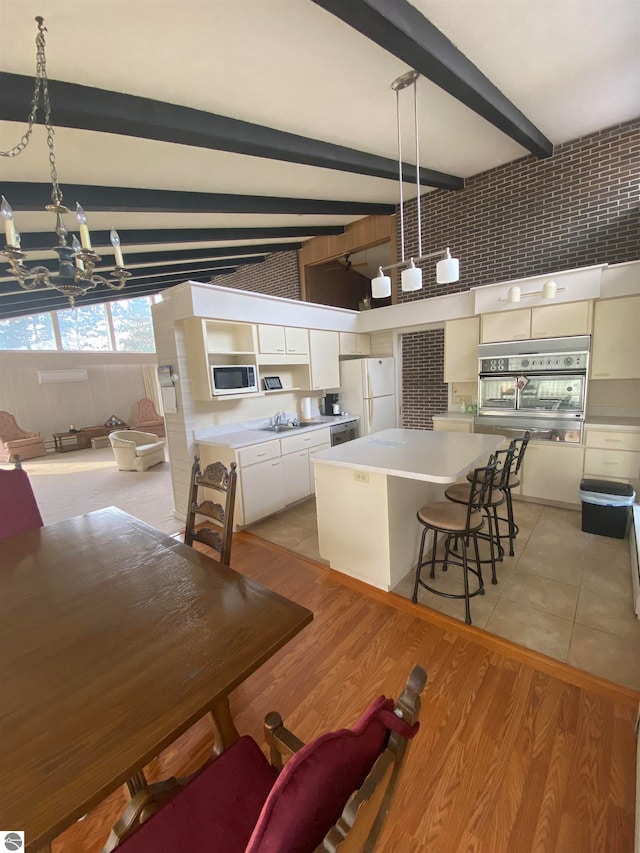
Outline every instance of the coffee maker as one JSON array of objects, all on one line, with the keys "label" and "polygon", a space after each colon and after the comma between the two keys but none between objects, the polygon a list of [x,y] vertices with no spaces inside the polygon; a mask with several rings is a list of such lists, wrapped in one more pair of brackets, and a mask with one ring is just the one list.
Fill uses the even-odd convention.
[{"label": "coffee maker", "polygon": [[324,398],[324,415],[340,415],[340,410],[339,397],[338,393],[327,393]]}]

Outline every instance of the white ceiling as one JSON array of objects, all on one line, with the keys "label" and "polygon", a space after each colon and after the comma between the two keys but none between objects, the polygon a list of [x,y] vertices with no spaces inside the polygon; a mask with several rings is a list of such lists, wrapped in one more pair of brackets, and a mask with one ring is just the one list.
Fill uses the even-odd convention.
[{"label": "white ceiling", "polygon": [[[32,75],[35,62],[35,15],[43,15],[47,29],[47,63],[49,78],[153,98],[228,116],[397,159],[395,97],[389,85],[408,66],[309,0],[3,0],[0,5],[0,71]],[[555,145],[640,114],[640,4],[633,0],[414,0],[413,5],[449,38]],[[90,184],[353,201],[398,203],[398,187],[395,181],[232,153],[61,127],[55,131],[60,183]],[[524,148],[426,79],[419,78],[421,165],[464,178],[528,154]],[[359,217],[350,215],[103,213],[88,210],[90,228],[206,227],[344,224]],[[43,127],[38,127],[28,150],[15,159],[0,158],[0,193],[3,181],[49,182],[48,162]],[[16,213],[16,224],[23,233],[52,229],[52,215],[36,211]],[[414,163],[412,106],[408,93],[403,116],[404,159]],[[24,126],[0,121],[0,150],[17,143]]]}]

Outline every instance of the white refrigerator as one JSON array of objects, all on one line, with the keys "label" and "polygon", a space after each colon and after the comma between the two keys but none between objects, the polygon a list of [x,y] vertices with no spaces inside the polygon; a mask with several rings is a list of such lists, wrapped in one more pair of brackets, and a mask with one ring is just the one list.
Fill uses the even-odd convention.
[{"label": "white refrigerator", "polygon": [[342,361],[340,365],[340,410],[360,417],[360,435],[362,436],[397,426],[397,419],[395,385],[395,360],[392,356],[383,358],[367,358]]}]

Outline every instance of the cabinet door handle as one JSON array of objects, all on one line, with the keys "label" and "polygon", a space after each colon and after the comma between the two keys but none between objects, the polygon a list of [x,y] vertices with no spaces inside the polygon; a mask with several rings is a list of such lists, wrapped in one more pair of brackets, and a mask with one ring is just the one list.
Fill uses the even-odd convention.
[{"label": "cabinet door handle", "polygon": [[620,439],[614,439],[606,438],[603,440],[607,443],[621,443],[622,440]]},{"label": "cabinet door handle", "polygon": [[610,374],[605,372],[594,372],[593,375],[595,377],[606,377],[610,376]]},{"label": "cabinet door handle", "polygon": [[266,455],[266,452],[262,452],[264,453],[258,453],[257,456],[258,458],[262,457]]}]

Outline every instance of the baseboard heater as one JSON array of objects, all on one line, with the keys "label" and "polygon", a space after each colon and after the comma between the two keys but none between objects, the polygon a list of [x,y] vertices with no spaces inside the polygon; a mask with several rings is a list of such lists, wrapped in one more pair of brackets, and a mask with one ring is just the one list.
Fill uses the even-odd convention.
[{"label": "baseboard heater", "polygon": [[88,380],[88,373],[86,369],[68,369],[64,370],[37,370],[39,384],[69,383],[74,382],[82,382]]}]

